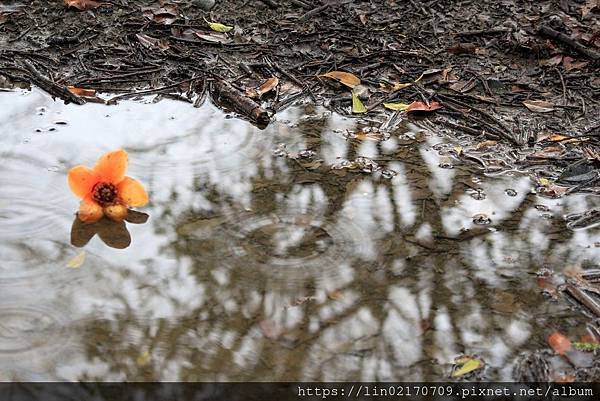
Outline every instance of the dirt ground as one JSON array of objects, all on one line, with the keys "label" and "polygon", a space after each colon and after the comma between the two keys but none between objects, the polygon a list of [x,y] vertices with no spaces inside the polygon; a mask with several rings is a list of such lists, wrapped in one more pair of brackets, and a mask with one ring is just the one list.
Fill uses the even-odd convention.
[{"label": "dirt ground", "polygon": [[[430,127],[486,149],[498,145],[489,161],[458,149],[456,154],[488,169],[527,168],[538,176],[549,195],[559,195],[568,189],[545,184],[559,180],[571,190],[599,192],[600,134],[599,96],[600,92],[600,7],[598,0],[512,1],[396,1],[388,0],[307,2],[303,0],[218,1],[210,12],[199,7],[206,0],[184,0],[142,1],[38,0],[30,2],[10,1],[0,5],[0,86],[9,87],[17,82],[30,82],[68,102],[105,101],[94,96],[99,92],[116,94],[108,103],[139,95],[156,94],[199,105],[209,93],[215,103],[228,106],[261,127],[267,124],[278,111],[304,98],[323,105],[334,111],[363,119],[378,129],[390,131],[405,117],[424,119]],[[349,73],[360,82],[339,81],[321,75],[334,71]],[[258,99],[246,97],[246,91],[258,88],[271,89]],[[404,108],[414,102],[422,112],[392,111],[383,106]],[[224,24],[213,28],[229,32],[215,32],[207,22]],[[361,100],[352,107],[352,92]],[[578,178],[565,182],[566,175]]]},{"label": "dirt ground", "polygon": [[[405,119],[414,120],[426,128],[455,138],[457,146],[449,150],[449,159],[473,164],[487,172],[515,170],[533,175],[539,195],[555,198],[574,192],[600,193],[600,0],[513,1],[379,0],[362,1],[254,0],[243,1],[219,0],[209,12],[202,9],[200,0],[140,1],[136,0],[3,1],[0,5],[0,91],[36,84],[58,99],[83,105],[87,102],[115,103],[123,99],[153,94],[198,106],[210,96],[215,103],[262,127],[282,110],[298,101],[311,101],[343,115],[359,119],[363,131],[348,134],[383,140]],[[596,208],[570,217],[569,228],[581,228],[600,223],[600,210]],[[580,304],[590,301],[578,292]]]},{"label": "dirt ground", "polygon": [[[349,113],[350,96],[343,86],[317,75],[336,70],[351,72],[362,80],[361,96],[370,112],[382,112],[382,101],[440,100],[462,110],[468,107],[488,111],[494,118],[478,113],[486,124],[465,118],[472,125],[517,143],[549,126],[563,134],[589,134],[598,129],[597,108],[600,80],[597,70],[600,51],[600,8],[595,1],[422,1],[335,1],[312,4],[302,1],[218,1],[212,11],[206,13],[192,1],[100,1],[86,10],[66,6],[62,0],[38,1],[28,2],[4,2],[0,9],[0,69],[6,77],[32,81],[31,72],[24,67],[24,62],[31,62],[42,75],[59,84],[110,92],[132,92],[147,88],[157,92],[184,93],[183,98],[191,99],[194,92],[201,93],[206,81],[223,80],[243,89],[255,86],[268,77],[278,76],[280,83],[276,96],[265,105],[274,112],[298,98],[297,91],[342,113]],[[553,110],[539,117],[523,107],[526,100],[546,101]],[[430,72],[416,85],[391,93],[380,84],[413,82],[424,72]],[[212,32],[206,20],[221,23],[234,28],[226,33]],[[541,31],[547,28],[564,35],[571,45]],[[447,113],[462,113],[449,107]]]}]

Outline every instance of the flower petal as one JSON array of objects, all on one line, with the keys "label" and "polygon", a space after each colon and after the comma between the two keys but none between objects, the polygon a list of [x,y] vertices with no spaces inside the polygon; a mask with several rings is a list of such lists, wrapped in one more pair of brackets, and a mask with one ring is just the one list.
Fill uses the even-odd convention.
[{"label": "flower petal", "polygon": [[128,208],[121,204],[114,204],[116,205],[111,205],[104,208],[104,214],[109,218],[114,221],[119,222],[123,221],[127,216],[128,212]]},{"label": "flower petal", "polygon": [[100,179],[104,182],[115,184],[115,185],[122,181],[125,175],[128,163],[128,155],[126,151],[122,149],[119,149],[114,151],[108,152],[99,158],[94,168],[94,170],[98,175]]},{"label": "flower petal", "polygon": [[86,196],[91,193],[93,187],[98,181],[98,177],[94,171],[82,165],[78,165],[70,169],[68,173],[68,183],[70,188],[74,194],[80,198],[84,198]]},{"label": "flower petal", "polygon": [[103,217],[104,213],[102,207],[92,199],[90,197],[86,197],[81,201],[78,216],[81,221],[87,223],[91,223],[95,222],[99,220]]},{"label": "flower petal", "polygon": [[149,202],[148,196],[142,184],[138,181],[130,177],[126,176],[117,186],[118,195],[123,203],[129,206],[136,207],[140,207],[145,205]]}]

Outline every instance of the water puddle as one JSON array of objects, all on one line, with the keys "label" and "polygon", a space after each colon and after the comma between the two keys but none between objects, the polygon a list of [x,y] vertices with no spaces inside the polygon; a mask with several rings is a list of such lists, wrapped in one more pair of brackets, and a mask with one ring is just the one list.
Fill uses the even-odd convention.
[{"label": "water puddle", "polygon": [[[285,110],[264,132],[239,119],[230,118],[209,104],[197,109],[179,101],[123,101],[118,105],[65,106],[37,90],[0,93],[1,142],[0,147],[0,366],[7,378],[54,380],[443,380],[449,377],[453,359],[461,354],[478,355],[486,364],[484,375],[490,379],[511,380],[515,363],[523,352],[543,347],[551,330],[584,334],[587,320],[580,312],[544,296],[534,273],[546,267],[559,274],[567,266],[585,267],[600,264],[599,226],[568,227],[564,217],[600,206],[600,198],[578,193],[554,200],[535,194],[533,181],[516,171],[490,174],[451,155],[455,144],[410,124],[402,125],[387,139],[371,133],[356,135],[356,122],[306,104]],[[75,164],[93,165],[98,155],[121,146],[130,153],[129,173],[145,184],[150,193],[147,222],[82,227],[73,222],[78,203],[67,188],[66,173]]]}]

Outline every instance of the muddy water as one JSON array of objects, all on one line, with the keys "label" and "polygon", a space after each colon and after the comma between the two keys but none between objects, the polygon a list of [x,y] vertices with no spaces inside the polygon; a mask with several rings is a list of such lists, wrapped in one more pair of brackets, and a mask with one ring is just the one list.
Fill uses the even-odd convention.
[{"label": "muddy water", "polygon": [[[565,266],[599,264],[598,227],[572,231],[565,227],[563,215],[599,205],[598,198],[576,195],[556,200],[537,197],[527,176],[516,173],[487,175],[475,166],[452,160],[452,169],[443,153],[454,146],[434,134],[405,124],[386,142],[347,140],[343,134],[355,128],[355,122],[306,105],[288,109],[264,132],[245,122],[228,118],[209,104],[199,110],[180,102],[123,101],[117,106],[66,106],[37,91],[0,93],[0,258],[0,380],[442,380],[448,377],[453,358],[464,353],[479,355],[486,363],[485,378],[511,380],[514,362],[522,352],[544,347],[546,335],[557,329],[569,334],[582,334],[587,320],[564,304],[544,298],[533,274],[543,266],[560,273]],[[68,190],[65,173],[75,164],[92,165],[100,153],[122,146],[130,153],[129,174],[145,183],[151,197],[146,224],[108,225],[88,234],[72,226],[78,203]],[[398,173],[390,179],[380,172],[356,173],[327,167],[358,156],[368,156]],[[307,149],[313,150],[321,163],[285,157]]]}]

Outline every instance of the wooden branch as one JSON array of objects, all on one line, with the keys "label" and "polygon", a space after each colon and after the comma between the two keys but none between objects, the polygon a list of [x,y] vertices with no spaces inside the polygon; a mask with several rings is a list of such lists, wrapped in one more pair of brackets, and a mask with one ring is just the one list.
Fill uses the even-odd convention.
[{"label": "wooden branch", "polygon": [[538,33],[552,38],[572,48],[578,52],[589,57],[594,60],[600,60],[600,53],[586,47],[580,43],[571,38],[567,35],[559,32],[545,25],[541,25],[538,30]]},{"label": "wooden branch", "polygon": [[266,128],[270,121],[270,117],[267,111],[258,104],[233,87],[228,83],[224,81],[214,81],[213,86],[216,93],[218,100],[227,102],[238,112],[256,123],[257,126],[262,129]]}]

